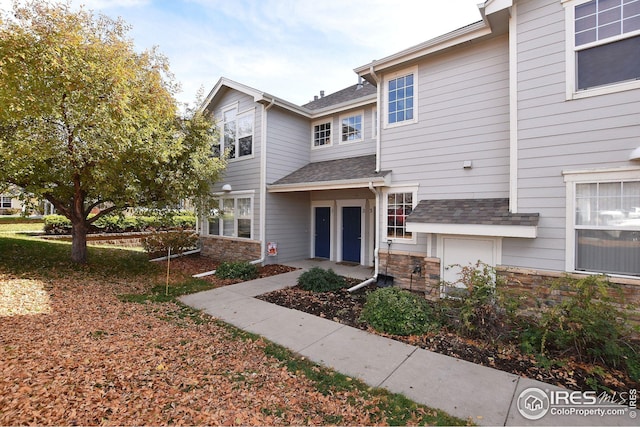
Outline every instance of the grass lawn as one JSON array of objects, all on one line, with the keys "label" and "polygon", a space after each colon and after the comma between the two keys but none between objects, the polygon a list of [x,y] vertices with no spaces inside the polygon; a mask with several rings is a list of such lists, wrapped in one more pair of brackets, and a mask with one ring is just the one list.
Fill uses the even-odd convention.
[{"label": "grass lawn", "polygon": [[0,221],[0,233],[16,233],[32,231],[42,231],[44,226],[44,222],[40,221],[37,222],[19,223],[4,222]]},{"label": "grass lawn", "polygon": [[164,293],[165,264],[149,263],[143,252],[89,247],[90,264],[79,266],[69,262],[70,245],[4,234],[0,240],[0,424],[158,425],[175,424],[202,425],[317,425],[338,424],[351,425],[414,424],[463,425],[468,422],[415,403],[402,396],[366,386],[358,381],[314,364],[282,347],[223,323],[177,302],[175,295],[206,289],[211,283],[172,273],[169,296]]}]

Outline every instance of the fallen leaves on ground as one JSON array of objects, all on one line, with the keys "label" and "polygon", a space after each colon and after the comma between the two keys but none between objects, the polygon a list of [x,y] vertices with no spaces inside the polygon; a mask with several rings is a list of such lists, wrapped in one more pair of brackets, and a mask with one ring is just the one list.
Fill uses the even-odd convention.
[{"label": "fallen leaves on ground", "polygon": [[306,377],[288,371],[282,362],[265,355],[263,341],[237,338],[232,330],[215,322],[198,322],[180,315],[181,307],[173,303],[123,303],[116,295],[141,291],[145,285],[134,281],[123,283],[75,274],[48,280],[45,287],[37,280],[15,277],[0,271],[0,282],[9,289],[18,289],[36,294],[46,287],[49,310],[30,310],[12,315],[0,314],[0,425],[250,425],[373,424],[376,419],[368,409],[376,404],[359,396],[355,390],[322,395]]},{"label": "fallen leaves on ground", "polygon": [[21,279],[4,280],[0,279],[0,316],[7,316],[37,314],[45,314],[50,312],[50,302],[45,283],[39,280]]}]

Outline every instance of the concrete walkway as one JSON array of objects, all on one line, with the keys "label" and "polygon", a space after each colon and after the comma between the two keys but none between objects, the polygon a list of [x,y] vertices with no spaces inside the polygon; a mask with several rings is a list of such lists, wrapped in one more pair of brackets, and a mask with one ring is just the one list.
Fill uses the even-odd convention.
[{"label": "concrete walkway", "polygon": [[[314,361],[349,376],[357,378],[371,386],[384,388],[395,393],[401,393],[415,401],[481,425],[638,425],[638,420],[630,418],[629,410],[620,416],[568,416],[552,415],[551,410],[539,420],[528,420],[521,415],[517,406],[520,395],[524,390],[535,387],[546,392],[560,388],[418,348],[315,316],[262,301],[253,297],[275,290],[295,285],[298,276],[316,261],[308,260],[299,262],[301,270],[180,297],[182,302],[244,330],[260,335]],[[362,267],[349,267],[328,263],[322,268],[332,268],[339,274],[363,279],[372,276],[371,271]]]}]

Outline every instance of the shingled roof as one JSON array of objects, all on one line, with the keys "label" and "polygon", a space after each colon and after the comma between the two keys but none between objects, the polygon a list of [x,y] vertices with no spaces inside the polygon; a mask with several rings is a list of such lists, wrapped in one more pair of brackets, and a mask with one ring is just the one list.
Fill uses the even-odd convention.
[{"label": "shingled roof", "polygon": [[457,199],[435,200],[421,200],[413,211],[407,218],[407,222],[439,224],[469,224],[494,225],[537,226],[539,218],[539,213],[510,213],[509,208],[509,198],[495,198],[493,199]]},{"label": "shingled roof", "polygon": [[339,182],[360,180],[361,181],[377,181],[384,180],[384,177],[388,175],[390,171],[375,172],[376,163],[375,160],[375,155],[367,155],[358,157],[348,158],[326,161],[310,163],[288,175],[273,183],[270,187],[287,186],[299,184],[306,184],[332,182]]},{"label": "shingled roof", "polygon": [[376,87],[365,81],[360,85],[356,84],[331,94],[321,97],[302,106],[310,110],[317,110],[346,102],[354,101],[360,98],[363,98],[376,93]]}]

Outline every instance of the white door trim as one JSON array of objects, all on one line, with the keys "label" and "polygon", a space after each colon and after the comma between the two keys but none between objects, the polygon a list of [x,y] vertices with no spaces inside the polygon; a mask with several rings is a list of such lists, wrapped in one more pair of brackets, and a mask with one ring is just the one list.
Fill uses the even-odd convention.
[{"label": "white door trim", "polygon": [[335,252],[334,248],[336,247],[335,240],[334,236],[336,235],[335,226],[335,201],[311,201],[311,214],[310,216],[311,220],[310,231],[311,235],[310,244],[310,257],[313,258],[315,257],[315,208],[320,207],[326,207],[330,208],[330,260],[335,260]]},{"label": "white door trim", "polygon": [[343,256],[342,237],[343,220],[342,209],[344,207],[361,207],[361,227],[360,250],[360,264],[365,266],[365,225],[366,199],[353,199],[349,200],[336,200],[337,210],[336,240],[337,252],[337,262],[343,261],[342,256]]}]

